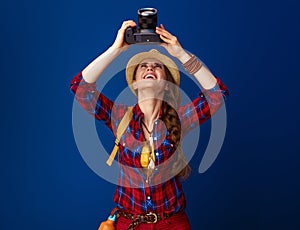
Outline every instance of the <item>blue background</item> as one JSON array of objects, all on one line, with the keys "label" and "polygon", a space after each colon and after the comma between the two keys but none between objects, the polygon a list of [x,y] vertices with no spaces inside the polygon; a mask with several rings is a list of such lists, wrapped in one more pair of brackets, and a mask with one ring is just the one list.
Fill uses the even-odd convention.
[{"label": "blue background", "polygon": [[[230,0],[190,1],[95,1],[56,1],[16,0],[1,2],[0,18],[1,28],[1,152],[0,229],[97,229],[99,222],[105,219],[114,205],[112,201],[115,186],[98,177],[83,161],[77,149],[72,130],[72,114],[73,96],[69,90],[69,80],[95,57],[111,45],[122,21],[126,19],[137,19],[136,10],[141,7],[152,6],[159,10],[159,22],[163,22],[167,29],[177,36],[184,48],[194,53],[204,61],[213,72],[221,78],[230,90],[231,94],[226,104],[228,119],[226,138],[220,154],[213,166],[205,174],[198,174],[198,168],[209,134],[209,125],[204,125],[203,141],[198,146],[198,155],[194,156],[191,163],[194,172],[184,186],[188,204],[186,209],[193,229],[300,229],[299,138],[299,55],[300,49],[299,2],[295,0],[247,1]],[[108,136],[107,142],[113,142],[112,136]]]}]

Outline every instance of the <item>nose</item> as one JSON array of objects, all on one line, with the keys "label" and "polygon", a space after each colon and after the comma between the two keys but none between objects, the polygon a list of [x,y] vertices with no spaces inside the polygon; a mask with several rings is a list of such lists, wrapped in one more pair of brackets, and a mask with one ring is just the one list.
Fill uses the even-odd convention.
[{"label": "nose", "polygon": [[147,69],[147,71],[153,70],[151,71],[155,70],[154,69],[152,64],[148,64]]}]

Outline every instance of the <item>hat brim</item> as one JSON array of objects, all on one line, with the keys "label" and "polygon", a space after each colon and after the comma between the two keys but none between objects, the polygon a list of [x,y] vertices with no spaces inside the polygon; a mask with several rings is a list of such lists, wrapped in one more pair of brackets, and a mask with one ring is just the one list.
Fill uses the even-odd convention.
[{"label": "hat brim", "polygon": [[161,53],[157,50],[153,49],[147,52],[142,52],[135,55],[128,61],[126,68],[126,80],[132,92],[136,95],[136,93],[132,86],[134,77],[134,72],[138,64],[140,64],[143,60],[148,59],[155,59],[161,62],[167,67],[171,74],[173,78],[176,85],[179,86],[180,84],[180,74],[177,66],[174,61],[165,55]]}]

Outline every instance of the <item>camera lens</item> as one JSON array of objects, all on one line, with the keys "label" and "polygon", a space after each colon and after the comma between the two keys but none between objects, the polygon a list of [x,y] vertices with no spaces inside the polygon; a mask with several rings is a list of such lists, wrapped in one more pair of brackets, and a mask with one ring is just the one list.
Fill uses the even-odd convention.
[{"label": "camera lens", "polygon": [[155,30],[155,28],[157,25],[157,10],[154,8],[142,8],[138,10],[138,23],[140,28],[143,29],[148,29]]}]

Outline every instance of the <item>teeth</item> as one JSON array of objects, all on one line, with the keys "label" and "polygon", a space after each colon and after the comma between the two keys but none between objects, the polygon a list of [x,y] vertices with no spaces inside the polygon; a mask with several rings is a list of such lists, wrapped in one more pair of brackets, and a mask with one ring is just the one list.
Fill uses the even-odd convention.
[{"label": "teeth", "polygon": [[149,78],[154,79],[155,79],[155,76],[150,74],[148,75],[147,76],[146,74],[145,79],[151,79]]}]

